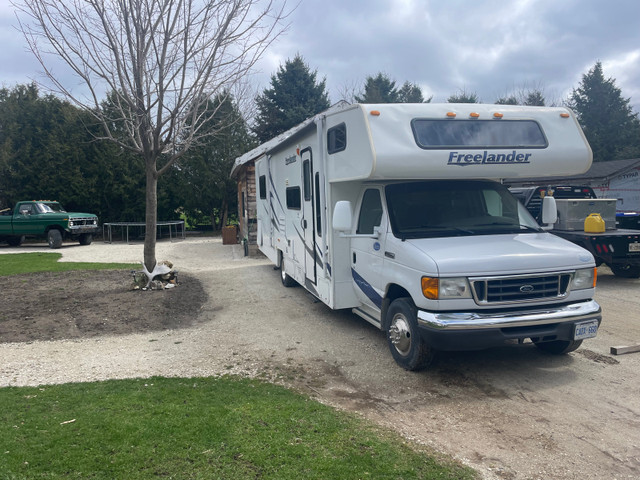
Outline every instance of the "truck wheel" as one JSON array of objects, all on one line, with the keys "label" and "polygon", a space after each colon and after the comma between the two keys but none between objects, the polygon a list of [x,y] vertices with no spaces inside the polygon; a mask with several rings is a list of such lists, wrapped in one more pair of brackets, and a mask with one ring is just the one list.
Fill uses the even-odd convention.
[{"label": "truck wheel", "polygon": [[610,265],[610,267],[615,276],[618,276],[624,278],[640,278],[640,266],[636,265],[617,265]]},{"label": "truck wheel", "polygon": [[285,270],[285,261],[282,253],[280,253],[280,272],[282,284],[287,288],[294,287],[297,283],[294,279],[287,274]]},{"label": "truck wheel", "polygon": [[421,337],[417,323],[417,310],[413,302],[410,298],[399,298],[392,302],[387,312],[386,332],[388,345],[393,357],[398,364],[407,370],[415,371],[427,367],[432,361],[434,354],[433,349],[428,346]]},{"label": "truck wheel", "polygon": [[566,354],[574,351],[581,346],[583,340],[575,340],[565,341],[557,340],[559,341],[541,342],[536,342],[535,345],[539,349],[548,353],[559,355]]},{"label": "truck wheel", "polygon": [[79,241],[80,245],[90,245],[92,242],[92,234],[81,234],[79,238]]},{"label": "truck wheel", "polygon": [[11,237],[7,239],[7,243],[12,247],[16,247],[20,246],[23,242],[25,238],[25,236],[19,236],[15,237]]},{"label": "truck wheel", "polygon": [[47,240],[50,248],[55,249],[60,248],[62,245],[62,235],[60,231],[56,229],[52,229],[48,231],[47,236]]}]

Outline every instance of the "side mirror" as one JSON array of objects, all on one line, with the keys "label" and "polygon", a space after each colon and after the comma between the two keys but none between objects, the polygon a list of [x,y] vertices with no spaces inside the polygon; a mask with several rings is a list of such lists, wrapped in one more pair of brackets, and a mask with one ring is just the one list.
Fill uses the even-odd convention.
[{"label": "side mirror", "polygon": [[558,219],[556,200],[553,196],[544,196],[542,204],[542,220],[543,228],[547,229],[551,229]]},{"label": "side mirror", "polygon": [[342,232],[346,232],[351,231],[352,225],[352,211],[351,202],[347,201],[338,201],[335,206],[333,214],[332,223],[332,227],[335,231]]}]

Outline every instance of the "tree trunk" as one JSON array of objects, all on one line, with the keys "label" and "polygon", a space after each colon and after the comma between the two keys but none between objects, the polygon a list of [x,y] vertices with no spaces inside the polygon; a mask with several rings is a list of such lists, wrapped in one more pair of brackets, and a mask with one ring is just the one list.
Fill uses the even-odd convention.
[{"label": "tree trunk", "polygon": [[146,223],[143,256],[144,263],[148,271],[152,272],[156,264],[156,241],[157,219],[157,176],[155,166],[155,162],[151,163],[147,160],[146,171],[146,212],[145,217]]}]

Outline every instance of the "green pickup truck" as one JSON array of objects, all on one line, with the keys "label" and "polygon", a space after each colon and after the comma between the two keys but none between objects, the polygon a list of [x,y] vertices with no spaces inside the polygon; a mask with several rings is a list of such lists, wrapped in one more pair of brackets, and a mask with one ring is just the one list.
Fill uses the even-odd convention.
[{"label": "green pickup truck", "polygon": [[46,238],[50,248],[61,248],[63,239],[68,238],[78,241],[82,245],[88,245],[92,242],[93,236],[98,230],[98,219],[96,215],[84,213],[74,213],[66,212],[60,203],[53,201],[23,201],[17,203],[13,209],[0,210],[0,242],[4,241],[13,246],[19,246],[26,237],[41,237]]}]

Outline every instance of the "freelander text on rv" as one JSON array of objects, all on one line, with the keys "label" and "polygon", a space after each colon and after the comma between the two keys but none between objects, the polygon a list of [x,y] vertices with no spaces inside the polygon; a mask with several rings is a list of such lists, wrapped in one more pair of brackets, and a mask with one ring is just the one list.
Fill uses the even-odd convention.
[{"label": "freelander text on rv", "polygon": [[[531,342],[544,351],[559,354],[575,350],[585,338],[595,337],[601,320],[601,309],[593,299],[596,280],[595,263],[591,253],[545,231],[499,180],[507,178],[577,174],[588,170],[592,160],[591,149],[570,109],[470,104],[340,104],[308,120],[237,159],[234,169],[249,161],[255,161],[257,192],[257,240],[260,250],[280,268],[283,285],[300,284],[332,309],[348,308],[385,332],[395,362],[410,370],[426,367],[437,350],[470,350],[518,342]],[[552,197],[544,202],[545,223],[554,223],[556,212]]]}]

